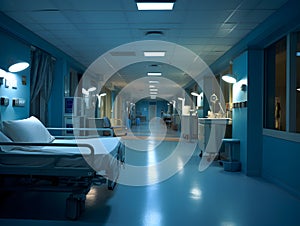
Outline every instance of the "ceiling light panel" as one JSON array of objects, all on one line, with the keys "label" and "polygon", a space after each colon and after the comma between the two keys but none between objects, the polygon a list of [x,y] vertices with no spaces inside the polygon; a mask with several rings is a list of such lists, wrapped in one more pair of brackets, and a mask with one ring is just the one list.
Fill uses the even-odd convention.
[{"label": "ceiling light panel", "polygon": [[147,75],[150,76],[162,76],[162,73],[160,72],[148,72]]},{"label": "ceiling light panel", "polygon": [[150,84],[159,84],[159,81],[154,80],[150,80],[149,83]]},{"label": "ceiling light panel", "polygon": [[166,53],[165,51],[144,51],[144,56],[147,57],[164,57]]},{"label": "ceiling light panel", "polygon": [[136,2],[138,10],[173,10],[174,4],[174,2]]}]

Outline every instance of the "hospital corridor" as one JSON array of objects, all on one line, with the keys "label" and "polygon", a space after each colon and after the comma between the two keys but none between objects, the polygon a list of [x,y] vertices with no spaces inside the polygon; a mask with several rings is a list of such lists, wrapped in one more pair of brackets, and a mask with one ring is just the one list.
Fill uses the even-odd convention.
[{"label": "hospital corridor", "polygon": [[0,226],[165,226],[299,226],[300,200],[300,21],[299,0],[64,0],[0,0]]}]

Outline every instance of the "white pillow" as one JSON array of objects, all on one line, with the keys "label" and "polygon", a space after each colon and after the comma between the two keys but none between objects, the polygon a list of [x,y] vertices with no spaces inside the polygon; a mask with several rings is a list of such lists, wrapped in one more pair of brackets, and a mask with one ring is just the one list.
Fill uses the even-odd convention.
[{"label": "white pillow", "polygon": [[19,120],[3,121],[3,130],[4,134],[8,136],[9,138],[15,142],[21,142],[42,143],[49,143],[53,141],[55,139],[49,132],[45,127],[36,117],[32,116],[30,118]]},{"label": "white pillow", "polygon": [[0,131],[0,142],[12,142],[12,140],[7,137],[4,133]]},{"label": "white pillow", "polygon": [[[0,142],[12,142],[12,140],[8,138],[5,134],[0,131]],[[6,151],[8,151],[12,149],[14,147],[12,146],[6,146],[0,145],[1,150]]]}]

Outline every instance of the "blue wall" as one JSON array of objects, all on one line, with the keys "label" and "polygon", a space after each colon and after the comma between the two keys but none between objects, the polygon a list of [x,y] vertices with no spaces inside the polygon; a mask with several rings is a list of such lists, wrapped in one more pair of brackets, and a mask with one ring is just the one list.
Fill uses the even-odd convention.
[{"label": "blue wall", "polygon": [[[72,68],[80,73],[84,73],[85,67],[63,52],[16,22],[0,12],[0,37],[1,41],[0,64],[0,68],[6,69],[8,63],[7,61],[12,57],[19,57],[30,62],[30,52],[31,46],[37,47],[52,55],[56,60],[54,75],[53,89],[51,95],[48,106],[49,112],[49,123],[47,126],[63,127],[63,109],[64,87],[64,77],[69,75],[70,68]],[[21,97],[27,100],[25,108],[12,108],[11,106],[6,108],[1,105],[1,110],[3,119],[12,119],[28,117],[29,115],[29,110],[30,102],[29,104],[30,86],[30,68],[29,68],[16,75],[18,80],[18,89],[12,90],[9,88],[0,87],[0,96],[5,95],[11,97]],[[27,85],[25,86],[21,85],[21,75],[25,75],[27,79]]]},{"label": "blue wall", "polygon": [[[236,103],[247,101],[247,107],[237,108],[233,108],[233,137],[240,139],[240,158],[242,165],[242,171],[248,175],[253,176],[260,176],[262,167],[262,129],[263,111],[262,107],[263,105],[262,101],[263,97],[263,50],[253,49],[250,48],[233,61],[233,72],[237,77],[237,82],[233,87],[233,102]],[[241,85],[246,85],[246,89],[241,89]]]},{"label": "blue wall", "polygon": [[[212,69],[216,74],[221,72],[228,64],[229,59],[235,59],[233,68],[239,77],[239,81],[243,76],[247,77],[248,86],[247,95],[248,105],[247,109],[233,109],[233,137],[241,138],[241,158],[243,171],[250,175],[256,176],[261,175],[265,178],[278,185],[285,188],[300,198],[300,178],[299,174],[300,140],[297,143],[297,138],[293,141],[289,141],[282,139],[280,134],[276,134],[276,137],[267,136],[268,132],[263,135],[263,74],[263,68],[264,64],[263,53],[264,48],[290,32],[300,28],[299,0],[289,0],[285,5],[257,27],[248,35],[213,64]],[[234,93],[234,97],[236,101],[243,100],[245,96],[240,93],[237,88]],[[283,132],[283,136],[292,136],[287,132]],[[239,73],[247,73],[247,76],[238,74]]]},{"label": "blue wall", "polygon": [[[240,159],[242,166],[242,171],[246,174],[247,166],[247,108],[234,108],[232,118],[233,116],[232,127],[232,137],[240,140]],[[248,52],[246,51],[238,57],[233,61],[233,74],[236,75],[237,83],[233,87],[233,103],[235,103],[247,101],[247,93],[241,90],[240,87],[242,83],[247,83],[248,69]]]},{"label": "blue wall", "polygon": [[276,138],[268,136],[263,136],[263,177],[264,177],[282,187],[286,189],[290,192],[300,198],[300,175],[299,171],[300,151],[300,146],[299,142],[294,142]]},{"label": "blue wall", "polygon": [[[11,87],[5,88],[5,84],[0,86],[0,96],[7,97],[9,98],[9,106],[0,106],[1,112],[2,120],[21,119],[29,116],[30,94],[30,67],[20,72],[11,74],[6,74],[5,76],[8,80],[15,79],[17,82],[17,86],[16,90]],[[30,63],[30,47],[9,35],[0,32],[0,41],[1,45],[0,60],[0,68],[8,72],[8,66],[11,64],[12,60],[24,60]],[[25,107],[12,107],[12,98],[23,98],[26,102]],[[22,85],[22,76],[26,76],[26,85]]]},{"label": "blue wall", "polygon": [[263,119],[263,89],[264,67],[263,61],[264,53],[263,49],[254,49],[248,48],[248,77],[247,94],[248,98],[247,111],[247,169],[247,175],[256,176],[261,176],[262,166],[262,155],[263,149],[262,145]]},{"label": "blue wall", "polygon": [[168,109],[167,101],[161,100],[141,100],[136,103],[136,114],[138,115],[142,114],[140,115],[146,116],[146,119],[148,122],[149,118],[149,103],[151,102],[155,102],[156,104],[156,117],[160,117],[161,115],[161,110],[163,109],[165,113],[169,110]]}]

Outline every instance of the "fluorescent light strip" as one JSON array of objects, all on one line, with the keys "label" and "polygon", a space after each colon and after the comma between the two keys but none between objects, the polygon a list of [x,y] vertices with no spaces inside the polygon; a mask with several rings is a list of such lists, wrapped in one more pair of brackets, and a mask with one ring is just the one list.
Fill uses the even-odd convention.
[{"label": "fluorescent light strip", "polygon": [[151,90],[150,88],[150,92],[157,92],[159,90],[157,89],[152,88]]},{"label": "fluorescent light strip", "polygon": [[157,92],[150,92],[150,95],[157,95],[159,93]]},{"label": "fluorescent light strip", "polygon": [[160,72],[148,72],[147,75],[150,76],[162,76],[162,73]]},{"label": "fluorescent light strip", "polygon": [[166,53],[165,51],[144,51],[144,56],[147,57],[164,57]]},{"label": "fluorescent light strip", "polygon": [[166,2],[136,2],[138,10],[173,10],[174,3]]},{"label": "fluorescent light strip", "polygon": [[149,85],[149,88],[156,88],[156,86],[154,85]]}]

